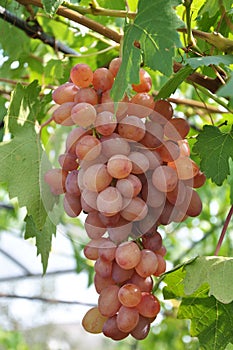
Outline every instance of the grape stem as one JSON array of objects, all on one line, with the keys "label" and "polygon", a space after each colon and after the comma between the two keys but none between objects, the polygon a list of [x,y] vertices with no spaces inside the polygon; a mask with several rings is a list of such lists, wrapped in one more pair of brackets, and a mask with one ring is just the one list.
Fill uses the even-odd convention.
[{"label": "grape stem", "polygon": [[216,249],[214,255],[217,256],[221,247],[222,243],[224,238],[229,224],[232,216],[233,214],[233,205],[232,205],[229,211],[227,216],[223,227],[222,230],[219,240],[217,244]]}]

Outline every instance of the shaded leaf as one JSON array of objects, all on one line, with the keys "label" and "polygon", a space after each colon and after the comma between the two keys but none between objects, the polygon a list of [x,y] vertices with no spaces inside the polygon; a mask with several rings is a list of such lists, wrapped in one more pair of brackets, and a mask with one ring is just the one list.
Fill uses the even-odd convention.
[{"label": "shaded leaf", "polygon": [[25,235],[25,239],[31,238],[35,238],[36,240],[37,251],[37,255],[41,255],[41,260],[43,268],[43,273],[45,273],[47,269],[49,256],[51,250],[52,236],[52,235],[56,233],[56,227],[51,221],[49,217],[47,217],[47,218],[44,225],[42,229],[37,229],[37,228],[34,221],[31,216],[27,216],[25,219],[26,225]]},{"label": "shaded leaf", "polygon": [[233,126],[229,133],[222,133],[216,126],[205,125],[202,132],[197,136],[197,141],[194,146],[193,151],[199,154],[201,159],[200,165],[202,170],[209,179],[210,177],[215,184],[221,185],[226,178],[230,174],[229,163],[229,158],[233,158]]},{"label": "shaded leaf", "polygon": [[60,0],[42,0],[42,3],[45,10],[47,14],[52,15],[54,15],[56,12],[58,8],[62,3],[64,1]]},{"label": "shaded leaf", "polygon": [[194,69],[195,69],[201,66],[208,66],[212,64],[217,65],[222,64],[220,63],[228,65],[233,64],[233,55],[217,55],[215,56],[210,56],[200,57],[190,58],[186,60],[186,64],[188,64]]},{"label": "shaded leaf", "polygon": [[233,278],[233,258],[217,257],[198,257],[193,263],[185,266],[186,274],[184,281],[184,291],[186,295],[193,294],[201,286],[207,282],[209,286],[209,295],[213,295],[216,299],[222,303],[229,303],[233,301],[233,286],[232,282]]},{"label": "shaded leaf", "polygon": [[[139,77],[139,69],[141,61],[148,67],[154,70],[158,70],[169,77],[173,70],[172,61],[175,51],[175,46],[179,47],[181,44],[176,29],[182,26],[183,22],[177,16],[173,8],[173,1],[154,0],[153,2],[149,2],[146,0],[140,0],[138,6],[138,13],[133,23],[126,26],[125,29],[123,47],[122,64],[115,81],[112,91],[112,98],[118,102],[123,96],[127,88],[128,84],[138,83]],[[140,44],[140,48],[135,47],[135,43]]]},{"label": "shaded leaf", "polygon": [[13,138],[9,141],[0,143],[0,182],[7,183],[10,198],[17,197],[20,208],[26,206],[28,214],[32,216],[35,223],[38,229],[42,229],[46,221],[47,215],[41,196],[40,184],[43,173],[46,169],[41,169],[41,162],[44,152],[42,148],[39,136],[35,129],[35,123],[40,107],[40,102],[38,97],[40,89],[35,81],[27,87],[17,85],[12,97],[6,120],[6,126]]}]

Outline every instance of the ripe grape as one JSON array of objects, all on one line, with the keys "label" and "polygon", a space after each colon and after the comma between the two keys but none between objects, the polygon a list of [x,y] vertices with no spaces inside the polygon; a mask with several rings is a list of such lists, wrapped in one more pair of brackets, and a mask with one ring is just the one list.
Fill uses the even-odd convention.
[{"label": "ripe grape", "polygon": [[110,285],[102,290],[99,296],[98,301],[98,306],[100,313],[104,316],[111,317],[115,315],[117,313],[121,306],[121,304],[118,298],[118,293],[120,288],[116,285]]},{"label": "ripe grape", "polygon": [[94,106],[98,104],[98,96],[96,92],[93,88],[89,87],[84,87],[86,88],[80,88],[76,93],[74,96],[74,101],[75,103],[79,103],[84,102],[90,104]]},{"label": "ripe grape", "polygon": [[158,260],[156,254],[154,254],[151,250],[147,249],[143,249],[142,251],[141,249],[141,257],[140,261],[136,267],[135,268],[136,272],[142,277],[145,278],[155,273],[158,267]]},{"label": "ripe grape", "polygon": [[158,251],[162,246],[162,238],[159,232],[155,232],[151,235],[144,235],[142,238],[142,243],[144,248],[147,249],[148,249],[154,252]]},{"label": "ripe grape", "polygon": [[95,70],[93,74],[93,86],[97,92],[103,92],[107,90],[111,89],[112,86],[114,81],[114,77],[110,70],[109,70],[106,68],[99,68]]},{"label": "ripe grape", "polygon": [[[99,193],[95,192],[89,190],[85,188],[84,188],[81,193],[81,203],[83,211],[88,213],[90,212],[97,211],[97,206],[96,202],[98,194]],[[79,173],[81,171],[80,169]]]},{"label": "ripe grape", "polygon": [[137,197],[134,197],[136,198],[132,198],[130,201],[127,199],[125,199],[125,204],[123,200],[123,208],[121,212],[121,216],[125,219],[129,221],[138,221],[144,219],[148,212],[148,208],[146,204],[141,198]]},{"label": "ripe grape", "polygon": [[134,307],[139,304],[139,303],[141,299],[141,292],[137,285],[130,283],[126,283],[128,284],[124,284],[120,289],[118,293],[118,298],[122,305],[126,306],[127,307]]},{"label": "ripe grape", "polygon": [[116,214],[121,211],[123,203],[123,200],[121,195],[117,188],[113,187],[110,186],[101,191],[97,197],[97,208],[99,212],[106,216],[112,216]]},{"label": "ripe grape", "polygon": [[134,269],[132,268],[126,270],[126,269],[121,267],[115,260],[112,265],[112,279],[116,282],[114,283],[120,284],[130,279],[134,272]]},{"label": "ripe grape", "polygon": [[101,277],[106,278],[110,278],[112,274],[112,263],[111,261],[107,261],[100,258],[98,258],[95,263],[94,265],[94,269],[96,273],[98,273]]},{"label": "ripe grape", "polygon": [[132,84],[132,89],[137,92],[149,92],[151,90],[152,84],[152,80],[149,74],[142,68],[140,68],[139,74],[139,78],[140,82],[137,84]]},{"label": "ripe grape", "polygon": [[165,194],[156,188],[153,184],[151,179],[148,179],[147,183],[144,184],[142,188],[142,198],[147,204],[148,205],[155,208],[158,208],[164,204],[166,198]]},{"label": "ripe grape", "polygon": [[141,315],[145,317],[151,318],[156,317],[160,310],[160,304],[157,298],[152,294],[146,292],[142,292],[142,297],[140,302],[136,307],[140,314]]},{"label": "ripe grape", "polygon": [[120,57],[116,57],[118,58],[114,58],[110,63],[109,66],[109,70],[112,74],[115,78],[118,72],[122,62],[122,58]]},{"label": "ripe grape", "polygon": [[102,330],[103,326],[107,319],[107,317],[104,317],[100,312],[98,308],[99,307],[94,307],[87,311],[82,321],[82,325],[86,331],[87,331],[90,333],[97,334],[102,332]]},{"label": "ripe grape", "polygon": [[129,333],[137,340],[142,340],[146,338],[150,330],[150,319],[142,316],[140,314],[138,323],[137,326]]},{"label": "ripe grape", "polygon": [[153,281],[151,277],[152,276],[149,276],[145,278],[142,277],[135,272],[134,272],[130,279],[126,282],[128,283],[132,283],[136,285],[140,290],[142,292],[146,292],[150,293],[152,291],[153,285]]},{"label": "ripe grape", "polygon": [[121,340],[127,337],[129,333],[127,331],[127,333],[120,331],[117,325],[117,315],[115,315],[107,319],[103,326],[103,328],[102,330],[104,335],[114,340]]},{"label": "ripe grape", "polygon": [[100,275],[97,272],[94,277],[94,282],[95,288],[98,294],[100,294],[103,289],[111,285],[115,285],[115,281],[111,278],[113,277],[111,276],[108,278],[104,278]]},{"label": "ripe grape", "polygon": [[157,152],[160,156],[163,162],[171,162],[177,160],[180,155],[180,149],[178,144],[174,141],[170,140],[165,140],[162,145],[156,149]]},{"label": "ripe grape", "polygon": [[58,159],[60,165],[62,169],[66,171],[70,171],[74,170],[78,168],[78,164],[76,155],[66,152],[68,153],[61,154]]},{"label": "ripe grape", "polygon": [[116,250],[115,258],[118,265],[122,268],[126,270],[129,270],[135,267],[139,262],[141,258],[141,254],[140,250],[138,246],[135,242],[131,241],[127,241],[129,242],[124,242],[119,245]]},{"label": "ripe grape", "polygon": [[172,106],[168,101],[164,100],[158,100],[155,102],[154,111],[156,112],[162,116],[163,118],[163,124],[164,124],[169,120],[172,118],[173,114],[173,110]]},{"label": "ripe grape", "polygon": [[179,158],[172,162],[170,162],[169,161],[168,166],[171,167],[176,170],[178,177],[181,180],[187,180],[192,179],[197,175],[199,171],[199,167],[198,166],[193,160],[188,157],[179,157]]},{"label": "ripe grape", "polygon": [[154,276],[158,276],[157,277],[159,276],[166,271],[166,262],[162,255],[158,254],[156,254],[158,262],[158,266],[156,272],[155,271]]},{"label": "ripe grape", "polygon": [[97,211],[91,211],[93,212],[89,212],[85,220],[84,227],[90,239],[97,239],[103,236],[106,231],[106,227],[102,222],[99,217]]},{"label": "ripe grape", "polygon": [[132,163],[130,159],[126,156],[125,155],[117,154],[118,155],[113,155],[108,161],[107,166],[107,170],[110,175],[115,178],[118,179],[126,178],[130,173],[132,170]]},{"label": "ripe grape", "polygon": [[70,76],[72,82],[76,85],[82,88],[87,87],[91,84],[92,84],[93,78],[93,73],[91,69],[87,64],[84,64],[80,63],[82,64],[77,64],[71,69]]},{"label": "ripe grape", "polygon": [[70,132],[67,137],[66,142],[66,152],[70,152],[68,153],[73,154],[76,156],[76,145],[79,140],[84,136],[89,134],[92,132],[89,130],[87,130],[82,127],[77,127],[70,131]]},{"label": "ripe grape", "polygon": [[77,125],[82,127],[87,128],[94,124],[94,123],[96,119],[96,111],[94,107],[90,104],[85,102],[81,102],[74,105],[71,111],[71,120],[72,118],[74,124],[78,124]]},{"label": "ripe grape", "polygon": [[104,237],[97,239],[93,239],[87,243],[87,244],[84,248],[84,254],[87,259],[93,260],[97,260],[99,256],[99,247],[105,242],[106,238],[102,238]]},{"label": "ripe grape", "polygon": [[184,139],[188,134],[190,129],[190,125],[189,124],[185,119],[181,118],[172,118],[170,121],[165,124],[164,129],[164,134],[168,139],[176,141]]},{"label": "ripe grape", "polygon": [[153,184],[159,191],[164,192],[169,192],[175,189],[178,179],[177,174],[174,169],[168,166],[163,165],[156,168],[152,175],[152,182]]},{"label": "ripe grape", "polygon": [[54,102],[60,105],[64,104],[62,103],[71,102],[77,102],[75,101],[74,101],[74,97],[78,91],[80,89],[72,83],[68,82],[68,83],[63,84],[56,88],[52,93],[52,98]]},{"label": "ripe grape", "polygon": [[115,257],[116,248],[117,248],[116,244],[114,244],[111,240],[107,240],[100,246],[99,251],[99,256],[102,260],[107,261],[113,261]]},{"label": "ripe grape", "polygon": [[132,307],[127,307],[122,305],[120,308],[116,318],[118,328],[123,332],[127,333],[132,331],[137,325],[139,321],[139,313],[137,309]]},{"label": "ripe grape", "polygon": [[101,135],[108,136],[112,134],[116,128],[117,124],[115,115],[112,113],[108,111],[105,111],[98,113],[96,118],[94,126],[97,132],[101,134]]},{"label": "ripe grape", "polygon": [[89,190],[97,192],[99,192],[103,190],[107,187],[108,187],[112,180],[112,177],[107,170],[107,166],[104,164],[95,164],[91,166],[86,170],[85,171],[83,177],[83,183],[85,187]]},{"label": "ripe grape", "polygon": [[134,151],[129,154],[128,157],[132,163],[132,171],[131,169],[132,174],[139,174],[146,173],[146,172],[149,168],[149,161],[148,159],[143,153]]},{"label": "ripe grape", "polygon": [[100,155],[101,151],[101,144],[99,140],[93,136],[91,135],[85,135],[77,142],[76,147],[76,154],[78,159],[81,160],[91,161],[95,159]]},{"label": "ripe grape", "polygon": [[80,193],[80,189],[78,185],[78,170],[73,170],[67,175],[65,183],[65,188],[67,193],[73,194],[77,196],[80,196],[81,192]]},{"label": "ripe grape", "polygon": [[61,169],[49,169],[44,176],[44,179],[45,181],[50,187],[51,192],[55,195],[57,195],[61,194],[65,192],[65,184],[67,173],[67,172]]},{"label": "ripe grape", "polygon": [[139,141],[144,137],[145,133],[145,126],[143,121],[137,117],[132,115],[129,115],[124,118],[119,122],[118,127],[118,132],[120,136],[130,141]]},{"label": "ripe grape", "polygon": [[72,193],[73,194],[67,193],[65,193],[64,199],[63,203],[64,209],[67,215],[71,217],[76,217],[81,213],[82,209],[80,200],[80,196],[76,196]]},{"label": "ripe grape", "polygon": [[109,136],[105,136],[101,137],[102,147],[102,153],[108,158],[109,158],[114,155],[119,155],[119,154],[127,156],[130,152],[130,147],[128,142],[118,134],[116,133],[114,133]]},{"label": "ripe grape", "polygon": [[55,110],[52,115],[53,119],[56,122],[54,123],[60,124],[64,126],[70,126],[74,125],[74,122],[72,118],[71,119],[71,114],[73,107],[77,104],[74,102],[66,102],[62,104],[56,109]]}]

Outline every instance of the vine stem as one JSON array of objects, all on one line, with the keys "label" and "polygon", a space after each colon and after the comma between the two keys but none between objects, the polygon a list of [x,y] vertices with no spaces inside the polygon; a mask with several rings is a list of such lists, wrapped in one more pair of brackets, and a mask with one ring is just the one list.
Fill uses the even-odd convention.
[{"label": "vine stem", "polygon": [[222,243],[224,238],[229,224],[232,216],[233,214],[233,205],[232,205],[229,211],[224,224],[219,240],[217,244],[216,249],[214,255],[217,256],[221,247]]}]

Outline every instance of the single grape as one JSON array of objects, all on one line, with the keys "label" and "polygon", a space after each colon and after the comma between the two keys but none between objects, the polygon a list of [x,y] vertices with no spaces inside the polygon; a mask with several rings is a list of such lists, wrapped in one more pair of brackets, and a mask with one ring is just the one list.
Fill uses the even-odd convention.
[{"label": "single grape", "polygon": [[[95,192],[89,190],[85,188],[84,188],[81,193],[81,204],[83,211],[87,213],[95,211],[97,211],[97,206],[96,202],[98,194],[99,193]],[[81,170],[80,168],[79,173]]]},{"label": "single grape", "polygon": [[156,149],[157,147],[161,145],[163,138],[164,133],[163,128],[161,125],[152,121],[146,121],[145,125],[146,129],[146,131],[144,136],[140,141],[141,144],[148,148],[152,150]]},{"label": "single grape", "polygon": [[80,189],[78,185],[78,170],[71,170],[73,171],[69,172],[66,178],[65,184],[66,192],[72,194],[76,196],[80,196],[81,192],[80,193]]},{"label": "single grape", "polygon": [[133,307],[131,307],[121,306],[118,312],[117,317],[116,319],[118,328],[123,332],[127,333],[132,331],[137,325],[139,321],[139,313],[137,309]]},{"label": "single grape", "polygon": [[100,312],[98,308],[99,307],[93,307],[86,313],[82,321],[82,325],[85,330],[90,333],[97,334],[102,332],[102,330],[103,326],[107,319],[107,317],[104,317]]},{"label": "single grape", "polygon": [[173,114],[173,110],[172,106],[168,101],[164,100],[159,100],[155,102],[154,111],[155,111],[163,117],[162,120],[164,125],[168,120],[170,120],[172,118]]},{"label": "single grape", "polygon": [[111,317],[115,315],[118,311],[120,309],[121,305],[120,301],[118,299],[118,293],[120,288],[116,285],[110,285],[102,290],[99,296],[98,301],[98,306],[100,313],[104,316]]},{"label": "single grape", "polygon": [[56,122],[54,123],[60,124],[64,126],[70,126],[74,125],[74,122],[72,118],[71,117],[71,112],[74,106],[76,105],[75,102],[66,102],[62,104],[56,109],[55,110],[52,115],[53,119]]},{"label": "single grape", "polygon": [[140,302],[136,307],[140,314],[141,315],[145,317],[151,318],[156,317],[160,310],[160,304],[157,298],[152,294],[146,292],[142,292],[142,297]]},{"label": "single grape", "polygon": [[144,248],[147,249],[148,249],[154,252],[158,251],[162,246],[162,238],[159,232],[158,233],[157,231],[150,235],[144,235],[142,238],[142,243]]},{"label": "single grape", "polygon": [[180,148],[177,142],[170,140],[165,140],[162,145],[159,146],[156,150],[157,152],[160,156],[163,162],[171,162],[177,160],[180,155]]},{"label": "single grape", "polygon": [[95,263],[94,265],[94,269],[96,273],[98,273],[101,277],[106,278],[110,278],[112,274],[112,263],[111,261],[107,261],[100,258],[98,258]]},{"label": "single grape", "polygon": [[121,217],[120,217],[118,221],[114,226],[108,227],[108,233],[111,240],[112,241],[117,244],[121,243],[127,239],[131,232],[132,231],[133,223],[126,220]]},{"label": "single grape", "polygon": [[144,184],[142,188],[142,198],[146,203],[147,205],[155,208],[159,208],[160,207],[164,204],[166,197],[165,193],[157,189],[153,184],[151,179],[148,179],[147,183]]},{"label": "single grape", "polygon": [[103,236],[106,231],[106,227],[101,221],[99,218],[98,213],[97,211],[91,211],[93,212],[89,212],[85,220],[84,227],[87,233],[89,238],[93,239],[97,239]]},{"label": "single grape", "polygon": [[165,124],[164,129],[164,134],[168,139],[176,141],[184,139],[188,134],[190,129],[190,125],[189,124],[185,119],[181,118],[172,118]]},{"label": "single grape", "polygon": [[185,139],[183,140],[178,140],[177,142],[179,146],[180,150],[180,157],[184,157],[188,156],[186,157],[190,156],[190,148],[187,140]]},{"label": "single grape", "polygon": [[75,196],[74,194],[66,193],[65,194],[63,203],[64,209],[67,215],[71,217],[76,217],[81,213],[82,209],[80,200],[80,196]]},{"label": "single grape", "polygon": [[102,153],[108,158],[112,157],[114,155],[119,155],[119,154],[127,156],[130,152],[130,146],[128,142],[118,134],[116,133],[114,133],[109,136],[105,136],[101,137],[102,149]]},{"label": "single grape", "polygon": [[143,249],[142,251],[141,249],[141,258],[138,264],[135,268],[136,272],[142,277],[145,278],[155,273],[158,267],[158,260],[156,254],[154,254],[151,250],[147,249]]},{"label": "single grape", "polygon": [[121,284],[126,281],[130,279],[134,272],[134,270],[133,268],[127,269],[127,270],[119,266],[117,262],[115,261],[113,261],[112,268],[112,278],[117,284]]},{"label": "single grape", "polygon": [[71,69],[70,76],[72,82],[76,85],[82,88],[87,87],[91,84],[92,84],[93,78],[93,73],[91,69],[87,64],[84,64],[80,63],[82,64],[77,64]]},{"label": "single grape", "polygon": [[127,333],[120,331],[117,325],[117,315],[115,315],[107,319],[103,326],[103,328],[102,330],[104,335],[114,340],[121,340],[126,338],[129,334],[130,333]]},{"label": "single grape", "polygon": [[116,250],[116,253],[115,258],[118,265],[122,268],[126,270],[129,270],[135,267],[139,262],[141,258],[141,254],[140,250],[138,246],[135,242],[130,241],[128,242],[124,242],[119,245]]},{"label": "single grape", "polygon": [[112,113],[108,111],[105,111],[98,113],[96,118],[94,126],[97,132],[101,134],[101,135],[108,136],[112,134],[116,128],[117,124],[115,115]]},{"label": "single grape", "polygon": [[158,277],[163,273],[166,271],[166,262],[163,256],[159,254],[156,254],[158,262],[158,266],[156,271],[153,275],[157,277]]},{"label": "single grape", "polygon": [[201,213],[202,209],[202,203],[199,195],[195,190],[191,190],[190,188],[191,193],[191,197],[189,202],[188,207],[186,214],[189,216],[194,217],[198,216]]},{"label": "single grape", "polygon": [[115,178],[118,179],[126,178],[130,173],[132,169],[132,163],[128,157],[124,155],[120,154],[116,154],[118,155],[113,155],[108,161],[107,166],[107,170],[110,175]]},{"label": "single grape", "polygon": [[153,281],[151,277],[152,276],[149,276],[145,278],[142,277],[135,272],[134,272],[130,279],[126,282],[128,283],[132,283],[136,285],[140,290],[142,292],[151,292],[153,287]]},{"label": "single grape", "polygon": [[125,219],[129,221],[137,221],[142,220],[146,216],[148,212],[148,208],[146,204],[141,198],[137,197],[130,199],[130,203],[128,198],[127,200],[126,198],[126,204],[127,204],[126,206],[123,200],[123,208],[121,212],[121,216]]},{"label": "single grape", "polygon": [[96,111],[94,107],[90,104],[85,102],[81,102],[76,104],[75,104],[71,111],[71,118],[73,121],[73,123],[85,128],[87,128],[94,124],[94,123],[96,119]]},{"label": "single grape", "polygon": [[112,74],[115,78],[118,72],[122,62],[122,58],[120,57],[119,57],[112,59],[112,60],[109,65],[109,70]]},{"label": "single grape", "polygon": [[65,83],[56,88],[52,93],[52,98],[54,102],[60,105],[67,102],[75,102],[74,99],[75,94],[76,94],[79,89],[79,88],[72,83],[68,83]]},{"label": "single grape", "polygon": [[111,186],[104,189],[104,190],[100,192],[97,198],[97,207],[99,212],[106,216],[112,216],[116,214],[121,211],[123,203],[123,200],[121,195],[117,188]]},{"label": "single grape", "polygon": [[186,186],[183,181],[179,180],[177,183],[176,187],[171,191],[169,192],[167,192],[166,196],[169,202],[174,205],[178,206],[182,204],[184,201],[186,197],[186,191],[187,193]]},{"label": "single grape", "polygon": [[46,172],[44,176],[44,179],[45,181],[50,187],[51,192],[55,195],[57,195],[61,194],[65,192],[65,184],[67,173],[67,172],[61,169],[54,168],[56,169],[51,169]]},{"label": "single grape", "polygon": [[93,74],[93,86],[97,92],[103,92],[107,90],[111,89],[112,86],[114,81],[114,77],[110,70],[109,70],[106,68],[99,68],[95,70]]},{"label": "single grape", "polygon": [[110,216],[106,216],[99,212],[98,214],[100,219],[103,223],[108,229],[116,226],[118,223],[120,219],[121,218],[120,213],[118,213],[114,215]]},{"label": "single grape", "polygon": [[59,163],[63,170],[68,171],[76,170],[78,167],[78,163],[77,158],[75,154],[72,154],[68,152],[67,153],[61,154],[58,159]]},{"label": "single grape", "polygon": [[146,173],[146,172],[149,168],[149,160],[143,153],[135,151],[129,154],[128,157],[132,163],[132,171],[131,169],[132,174],[139,174]]},{"label": "single grape", "polygon": [[132,336],[137,340],[142,340],[146,338],[150,330],[150,322],[149,318],[144,317],[140,315],[139,318],[139,320],[137,326],[130,332],[131,336]]},{"label": "single grape", "polygon": [[100,155],[101,151],[101,144],[99,140],[95,137],[90,135],[85,135],[77,142],[76,147],[76,154],[78,159],[81,160],[91,161],[94,160]]},{"label": "single grape", "polygon": [[104,164],[95,164],[90,167],[86,170],[85,171],[83,177],[83,183],[85,187],[89,190],[97,192],[99,192],[103,190],[109,186],[112,180],[112,177],[107,170],[107,166]]},{"label": "single grape", "polygon": [[86,88],[80,88],[76,93],[74,96],[74,101],[75,103],[79,103],[84,102],[90,104],[94,106],[98,104],[98,96],[96,92],[93,88],[89,87],[84,87]]},{"label": "single grape", "polygon": [[122,305],[126,306],[127,307],[134,307],[139,304],[139,303],[141,299],[141,291],[137,285],[130,283],[126,283],[128,284],[124,284],[120,289],[118,293],[118,298]]},{"label": "single grape", "polygon": [[199,167],[198,166],[193,160],[188,157],[180,157],[173,162],[169,162],[167,166],[171,167],[176,170],[178,177],[181,180],[188,180],[192,179],[197,175],[199,171]]},{"label": "single grape", "polygon": [[97,273],[95,273],[94,278],[94,282],[95,288],[98,294],[100,294],[103,289],[111,285],[115,285],[115,281],[113,280],[111,276],[108,278],[104,278],[100,275]]},{"label": "single grape", "polygon": [[[131,108],[133,108],[133,111],[137,109],[139,109],[141,113],[140,114],[142,118],[145,117],[151,113],[152,112],[147,110],[147,109],[152,110],[154,109],[155,104],[153,96],[145,92],[141,92],[143,93],[138,93],[131,98],[130,103],[134,105],[133,106],[129,106],[131,112]],[[140,108],[140,106],[144,107],[146,110],[146,112],[143,111],[143,108]],[[137,114],[138,116],[138,111]]]},{"label": "single grape", "polygon": [[132,89],[137,92],[149,92],[151,89],[152,85],[152,81],[150,75],[142,68],[140,68],[139,75],[139,80],[140,80],[139,84],[132,84]]},{"label": "single grape", "polygon": [[135,116],[131,115],[129,115],[122,119],[118,124],[118,132],[120,136],[130,141],[139,141],[144,137],[145,133],[145,126],[142,120]]},{"label": "single grape", "polygon": [[156,168],[152,175],[152,182],[153,184],[159,191],[164,192],[169,192],[175,189],[178,179],[177,174],[175,170],[168,166],[163,165]]}]

